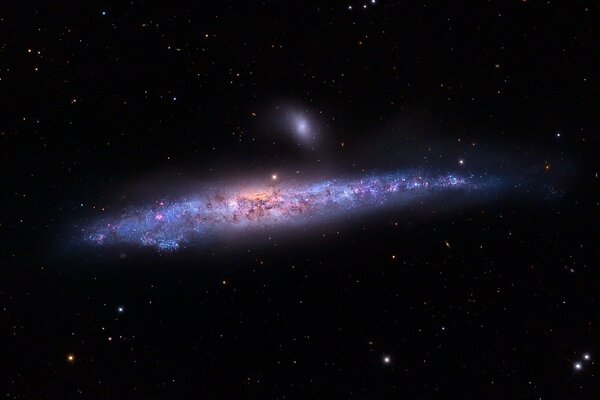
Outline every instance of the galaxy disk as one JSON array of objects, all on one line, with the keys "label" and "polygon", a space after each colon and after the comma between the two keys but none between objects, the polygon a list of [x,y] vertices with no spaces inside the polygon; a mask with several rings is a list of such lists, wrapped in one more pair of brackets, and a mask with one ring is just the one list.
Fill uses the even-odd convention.
[{"label": "galaxy disk", "polygon": [[116,215],[96,220],[83,228],[84,242],[99,246],[122,245],[136,245],[153,247],[159,250],[175,250],[183,246],[201,244],[224,234],[264,228],[294,228],[312,223],[378,211],[386,207],[401,207],[420,199],[457,192],[469,194],[486,192],[500,185],[500,179],[484,176],[445,174],[428,174],[404,171],[354,178],[334,179],[312,182],[245,187],[228,187],[189,194],[174,200],[156,200],[145,206],[133,206]]}]

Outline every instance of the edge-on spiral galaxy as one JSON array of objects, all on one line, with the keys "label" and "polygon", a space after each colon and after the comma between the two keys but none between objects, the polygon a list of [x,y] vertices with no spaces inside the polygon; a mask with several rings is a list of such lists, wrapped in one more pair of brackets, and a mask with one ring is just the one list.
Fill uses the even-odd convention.
[{"label": "edge-on spiral galaxy", "polygon": [[82,229],[85,242],[99,246],[114,245],[134,245],[149,246],[161,250],[174,250],[186,245],[192,245],[217,235],[267,227],[291,227],[343,216],[375,211],[384,207],[396,207],[424,197],[455,191],[468,193],[481,192],[499,184],[499,179],[487,177],[463,176],[450,174],[434,175],[411,172],[396,172],[352,179],[333,179],[310,183],[292,183],[276,185],[269,185],[239,189],[232,188],[209,190],[173,200],[158,200],[146,206],[130,207],[119,214],[97,220]]}]

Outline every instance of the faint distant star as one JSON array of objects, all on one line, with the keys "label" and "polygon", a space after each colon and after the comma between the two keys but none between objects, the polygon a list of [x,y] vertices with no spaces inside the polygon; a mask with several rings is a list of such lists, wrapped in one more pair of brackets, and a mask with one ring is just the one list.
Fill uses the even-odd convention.
[{"label": "faint distant star", "polygon": [[101,15],[104,16],[106,16],[107,12],[106,14],[106,11],[101,11]]},{"label": "faint distant star", "polygon": [[458,165],[464,165],[464,159],[459,159],[458,163],[460,164]]},{"label": "faint distant star", "polygon": [[75,360],[75,355],[73,354],[68,354],[67,357],[67,361],[71,363],[73,363]]},{"label": "faint distant star", "polygon": [[272,176],[272,180],[277,180],[278,178],[277,174],[273,174]]},{"label": "faint distant star", "polygon": [[586,353],[586,354],[583,355],[583,359],[587,361],[589,361],[591,359],[590,355]]},{"label": "faint distant star", "polygon": [[582,368],[582,364],[580,362],[576,362],[574,365],[574,369],[577,370],[581,370]]},{"label": "faint distant star", "polygon": [[383,363],[386,364],[390,364],[391,360],[390,356],[384,356],[383,359]]},{"label": "faint distant star", "polygon": [[117,309],[118,313],[122,313],[124,312],[124,308],[123,306],[119,306]]}]

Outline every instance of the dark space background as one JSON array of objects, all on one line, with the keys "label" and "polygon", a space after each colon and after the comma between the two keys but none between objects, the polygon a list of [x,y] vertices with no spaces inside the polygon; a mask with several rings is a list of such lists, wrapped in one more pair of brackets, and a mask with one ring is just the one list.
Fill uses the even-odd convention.
[{"label": "dark space background", "polygon": [[[353,398],[600,399],[598,360],[600,356],[598,142],[599,80],[598,2],[582,1],[364,2],[160,2],[134,1],[7,2],[0,5],[0,155],[2,162],[0,304],[2,335],[2,397],[8,399]],[[292,163],[314,168],[343,159],[339,170],[359,168],[378,155],[358,156],[366,142],[386,148],[385,137],[403,147],[387,146],[389,161],[406,153],[427,165],[427,157],[455,159],[502,153],[506,164],[528,162],[544,176],[565,175],[554,197],[520,195],[429,215],[440,205],[425,205],[425,211],[393,210],[340,225],[323,226],[277,242],[217,243],[206,248],[166,254],[147,249],[118,253],[73,248],[69,243],[82,217],[98,215],[142,181],[153,189],[149,174],[206,180],[223,170],[272,172]],[[265,107],[295,103],[316,114],[323,125],[323,153],[304,152],[271,129]],[[427,152],[428,143],[454,143]]]}]

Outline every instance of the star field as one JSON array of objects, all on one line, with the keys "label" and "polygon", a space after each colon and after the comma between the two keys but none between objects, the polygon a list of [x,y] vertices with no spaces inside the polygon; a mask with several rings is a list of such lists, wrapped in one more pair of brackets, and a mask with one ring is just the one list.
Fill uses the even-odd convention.
[{"label": "star field", "polygon": [[283,1],[159,2],[121,1],[11,2],[0,12],[0,154],[3,165],[0,264],[0,316],[4,333],[1,349],[4,377],[0,392],[5,399],[355,398],[598,399],[600,215],[598,32],[598,3],[590,1],[528,1],[406,2],[379,0],[332,2]]}]

